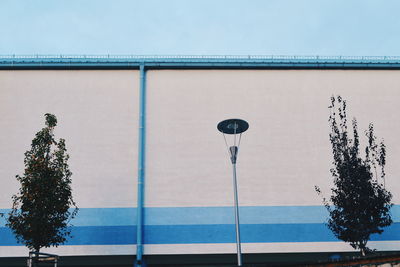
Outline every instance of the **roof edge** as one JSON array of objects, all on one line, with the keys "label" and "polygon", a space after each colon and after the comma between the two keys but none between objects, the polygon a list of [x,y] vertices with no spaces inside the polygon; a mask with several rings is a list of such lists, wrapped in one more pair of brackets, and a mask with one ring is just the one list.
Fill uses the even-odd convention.
[{"label": "roof edge", "polygon": [[279,55],[158,55],[154,56],[146,55],[0,55],[0,69],[22,69],[26,68],[39,69],[47,68],[51,69],[56,68],[81,68],[88,69],[99,68],[112,69],[137,68],[141,65],[145,65],[148,68],[320,68],[318,69],[330,68],[347,69],[345,68],[368,69],[400,69],[400,56],[301,56]]}]

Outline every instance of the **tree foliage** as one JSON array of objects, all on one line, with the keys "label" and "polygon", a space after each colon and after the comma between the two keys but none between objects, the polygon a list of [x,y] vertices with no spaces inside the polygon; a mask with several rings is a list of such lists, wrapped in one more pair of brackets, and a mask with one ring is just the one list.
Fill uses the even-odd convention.
[{"label": "tree foliage", "polygon": [[[20,183],[20,188],[18,193],[12,197],[13,201],[13,205],[8,217],[7,226],[11,228],[18,242],[24,244],[31,250],[38,251],[43,247],[57,246],[66,242],[67,238],[70,234],[69,222],[76,214],[78,210],[72,197],[71,182],[71,172],[68,165],[69,156],[66,151],[65,141],[63,138],[56,142],[53,131],[57,123],[56,116],[49,114],[45,114],[46,122],[46,127],[37,133],[31,144],[31,149],[25,153],[25,157],[24,161],[25,169],[23,175],[17,175],[16,178]],[[69,210],[74,207],[72,211]]]},{"label": "tree foliage", "polygon": [[[346,101],[339,96],[336,98],[332,96],[331,101],[329,122],[331,130],[329,136],[332,147],[333,157],[333,166],[330,170],[333,178],[334,186],[331,190],[332,194],[329,200],[323,199],[324,204],[330,214],[327,224],[328,228],[332,231],[337,238],[349,243],[353,248],[359,249],[363,256],[368,249],[367,243],[370,238],[371,234],[382,234],[383,228],[389,226],[392,222],[390,213],[392,194],[385,189],[385,179],[386,147],[383,141],[378,144],[375,137],[373,124],[370,124],[366,132],[367,142],[365,149],[365,157],[363,158],[360,153],[360,145],[356,119],[352,119],[352,126],[351,133],[348,129],[346,109]],[[321,194],[320,188],[316,186],[316,191]]]}]

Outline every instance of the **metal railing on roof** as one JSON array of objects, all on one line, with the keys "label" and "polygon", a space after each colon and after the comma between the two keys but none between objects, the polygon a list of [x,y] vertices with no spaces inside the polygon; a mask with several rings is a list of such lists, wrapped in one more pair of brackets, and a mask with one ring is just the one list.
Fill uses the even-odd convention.
[{"label": "metal railing on roof", "polygon": [[244,59],[265,60],[341,60],[345,61],[350,60],[375,61],[380,61],[393,60],[400,61],[400,56],[310,56],[304,55],[300,56],[294,55],[74,55],[52,54],[48,55],[44,54],[34,54],[32,55],[0,55],[0,58],[5,59],[186,59],[190,60],[197,59],[204,59],[208,60],[217,59],[244,60]]},{"label": "metal railing on roof", "polygon": [[128,69],[137,68],[141,65],[146,65],[146,68],[244,68],[252,69],[257,68],[308,68],[323,69],[327,68],[346,69],[400,69],[400,56],[307,56],[285,55],[48,55],[37,54],[33,55],[0,55],[0,69],[44,69],[60,68],[69,69],[73,68],[80,69],[90,69],[94,68],[111,69]]}]

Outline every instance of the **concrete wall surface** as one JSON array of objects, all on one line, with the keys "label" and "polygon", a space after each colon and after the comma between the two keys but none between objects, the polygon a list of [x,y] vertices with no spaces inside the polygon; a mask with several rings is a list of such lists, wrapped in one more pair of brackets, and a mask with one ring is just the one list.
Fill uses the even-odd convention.
[{"label": "concrete wall surface", "polygon": [[[329,196],[332,178],[329,170],[332,166],[332,154],[328,135],[330,130],[328,123],[330,99],[331,95],[340,95],[347,100],[349,118],[357,117],[362,146],[366,141],[363,134],[369,123],[373,121],[378,139],[383,138],[387,147],[386,188],[393,193],[394,206],[392,212],[394,223],[381,235],[372,236],[370,246],[380,250],[400,250],[400,184],[396,178],[400,173],[400,165],[395,163],[400,159],[400,120],[398,112],[400,76],[398,70],[222,70],[166,70],[155,69],[146,71],[146,143],[144,232],[145,254],[223,254],[235,253],[235,235],[231,165],[222,134],[215,129],[219,121],[233,117],[247,120],[251,128],[242,135],[237,167],[243,253],[323,252],[352,251],[350,246],[336,239],[325,224],[328,214],[313,187],[319,185],[325,196]],[[65,139],[70,156],[74,197],[80,210],[73,222],[73,236],[65,245],[45,251],[66,255],[129,255],[135,253],[138,152],[139,98],[139,70],[10,70],[0,72],[0,176],[2,180],[0,191],[0,208],[6,213],[11,206],[11,196],[17,192],[19,186],[14,176],[23,172],[23,153],[28,150],[35,133],[44,126],[44,113],[55,113],[59,121],[55,134]],[[4,227],[4,218],[0,223],[0,256],[21,256],[27,254],[27,250],[16,242],[9,229]]]}]

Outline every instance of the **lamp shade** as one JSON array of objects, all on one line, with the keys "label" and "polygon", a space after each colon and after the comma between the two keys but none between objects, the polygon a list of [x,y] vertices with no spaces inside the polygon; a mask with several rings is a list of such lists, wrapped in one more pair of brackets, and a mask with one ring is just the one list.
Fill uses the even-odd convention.
[{"label": "lamp shade", "polygon": [[239,134],[244,132],[249,128],[249,124],[245,121],[240,119],[229,119],[222,121],[217,125],[217,129],[221,132],[225,134]]}]

